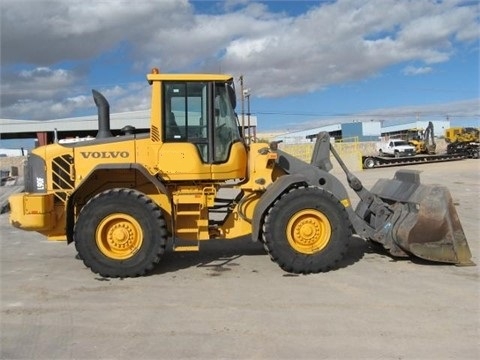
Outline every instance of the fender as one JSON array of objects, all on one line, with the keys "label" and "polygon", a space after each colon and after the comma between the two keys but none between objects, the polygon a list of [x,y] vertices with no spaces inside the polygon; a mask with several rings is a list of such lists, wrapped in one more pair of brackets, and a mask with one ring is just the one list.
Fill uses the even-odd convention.
[{"label": "fender", "polygon": [[330,168],[330,162],[319,157],[316,160],[314,165],[306,163],[282,151],[278,150],[279,156],[277,160],[277,165],[283,169],[287,174],[280,177],[269,186],[259,201],[254,211],[252,222],[252,240],[257,241],[260,236],[263,218],[267,210],[279,196],[287,190],[296,186],[315,186],[323,189],[331,193],[347,208],[347,212],[353,213],[347,191],[341,182],[335,177],[325,170]]},{"label": "fender", "polygon": [[[93,175],[99,170],[116,169],[116,170],[121,169],[131,170],[132,169],[139,171],[147,179],[158,189],[159,193],[170,194],[164,184],[155,177],[148,172],[144,167],[138,164],[132,163],[127,163],[125,164],[105,164],[97,166],[89,173],[70,196],[67,200],[66,207],[66,231],[67,243],[69,244],[73,242],[74,214],[74,208],[76,196],[85,185],[91,177]],[[169,196],[170,200],[173,197]]]}]

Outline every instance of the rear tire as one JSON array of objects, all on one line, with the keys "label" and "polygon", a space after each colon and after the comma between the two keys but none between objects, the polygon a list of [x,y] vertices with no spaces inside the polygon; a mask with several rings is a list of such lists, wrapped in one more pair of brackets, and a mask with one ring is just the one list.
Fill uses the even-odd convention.
[{"label": "rear tire", "polygon": [[270,208],[265,218],[263,229],[263,239],[264,245],[272,260],[278,263],[281,268],[287,272],[303,274],[325,272],[336,268],[346,251],[352,230],[345,208],[332,194],[322,189],[311,187],[307,188],[296,188],[281,196]]},{"label": "rear tire", "polygon": [[471,153],[471,158],[475,159],[479,159],[480,157],[480,152],[478,148],[477,149],[473,149],[473,151]]},{"label": "rear tire", "polygon": [[373,158],[367,157],[364,161],[364,168],[369,169],[373,168],[375,165],[375,160]]},{"label": "rear tire", "polygon": [[105,277],[133,277],[142,275],[151,270],[160,260],[165,250],[167,235],[166,225],[160,208],[156,205],[144,194],[132,189],[111,189],[95,195],[82,209],[74,228],[74,239],[76,248],[85,265],[90,268],[93,272]]}]

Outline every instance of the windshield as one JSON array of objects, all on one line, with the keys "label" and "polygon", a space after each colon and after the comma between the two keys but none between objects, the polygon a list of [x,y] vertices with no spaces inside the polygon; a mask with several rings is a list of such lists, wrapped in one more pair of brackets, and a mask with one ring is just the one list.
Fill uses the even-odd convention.
[{"label": "windshield", "polygon": [[233,108],[231,98],[231,90],[229,90],[230,86],[227,84],[217,84],[215,88],[214,115],[214,162],[223,162],[227,160],[231,144],[241,139],[238,124],[238,120]]}]

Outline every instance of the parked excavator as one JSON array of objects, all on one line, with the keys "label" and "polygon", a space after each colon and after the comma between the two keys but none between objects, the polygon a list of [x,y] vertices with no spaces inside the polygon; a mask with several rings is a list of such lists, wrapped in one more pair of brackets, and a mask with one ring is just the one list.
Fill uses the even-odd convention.
[{"label": "parked excavator", "polygon": [[416,148],[416,154],[428,154],[432,155],[436,153],[436,145],[434,135],[434,129],[433,124],[430,120],[425,130],[419,129],[412,129],[406,133],[408,143]]},{"label": "parked excavator", "polygon": [[463,154],[468,157],[478,159],[479,157],[480,135],[479,137],[480,132],[479,129],[471,127],[452,127],[445,130],[444,133],[445,140],[448,144],[447,145],[447,154]]},{"label": "parked excavator", "polygon": [[[235,109],[236,99],[233,76],[220,74],[165,74],[154,68],[147,76],[151,89],[151,122],[149,133],[136,133],[133,129],[124,135],[113,137],[110,132],[109,103],[101,93],[93,91],[94,100],[98,108],[99,130],[95,139],[76,143],[56,143],[36,148],[29,154],[25,171],[25,192],[10,196],[10,223],[17,228],[39,232],[49,238],[74,243],[79,256],[87,267],[104,277],[132,277],[146,274],[159,264],[168,243],[174,251],[197,251],[203,241],[251,236],[252,241],[260,241],[272,259],[286,272],[308,274],[336,269],[340,260],[344,257],[353,232],[364,238],[381,244],[394,257],[417,257],[433,261],[461,265],[472,265],[470,250],[449,191],[443,186],[421,184],[418,171],[397,171],[393,179],[380,179],[369,191],[346,166],[331,143],[328,133],[318,133],[312,160],[309,164],[279,149],[277,143],[246,143],[241,133]],[[330,173],[332,166],[330,154],[336,159],[345,173],[348,184],[358,195],[359,202],[355,210],[342,182]],[[221,196],[221,190],[233,193],[230,197]]]}]

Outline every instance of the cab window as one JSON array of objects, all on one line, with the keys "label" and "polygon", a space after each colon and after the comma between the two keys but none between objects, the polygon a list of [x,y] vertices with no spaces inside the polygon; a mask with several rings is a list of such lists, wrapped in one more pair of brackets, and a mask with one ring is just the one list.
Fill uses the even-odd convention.
[{"label": "cab window", "polygon": [[225,84],[218,84],[215,88],[214,115],[214,162],[224,162],[228,160],[229,151],[231,146],[233,143],[241,140],[238,124],[238,120],[233,108],[231,100],[229,95],[228,88],[231,85]]},{"label": "cab window", "polygon": [[190,142],[196,144],[203,162],[208,162],[208,153],[207,94],[208,84],[201,82],[188,82],[186,83],[164,83],[163,87],[164,91],[164,106],[163,110],[164,142]]},{"label": "cab window", "polygon": [[164,101],[163,112],[163,141],[168,142],[189,142],[195,144],[203,163],[222,163],[227,161],[231,145],[235,142],[241,140],[237,118],[232,105],[232,89],[228,90],[230,85],[223,83],[219,84],[204,82],[163,82],[163,97]]}]

